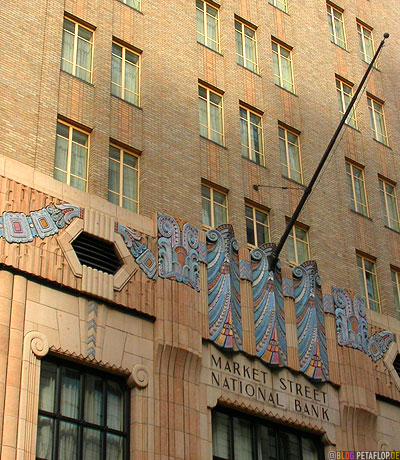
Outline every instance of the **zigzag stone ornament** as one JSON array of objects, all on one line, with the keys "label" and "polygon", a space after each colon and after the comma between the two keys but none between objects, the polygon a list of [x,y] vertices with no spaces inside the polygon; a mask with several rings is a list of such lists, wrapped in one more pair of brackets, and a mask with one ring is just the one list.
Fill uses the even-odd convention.
[{"label": "zigzag stone ornament", "polygon": [[326,339],[325,322],[322,299],[321,282],[318,272],[317,266],[314,261],[308,261],[293,269],[295,303],[298,341],[299,345],[299,351],[300,369],[309,379],[316,381],[329,381],[329,370]]},{"label": "zigzag stone ornament", "polygon": [[199,292],[200,290],[199,263],[202,259],[202,249],[199,245],[199,230],[190,224],[179,221],[166,214],[158,213],[158,255],[159,277],[173,280],[186,284]]},{"label": "zigzag stone ornament", "polygon": [[253,282],[252,286],[253,290],[254,319],[256,346],[256,355],[269,365],[282,367],[287,365],[287,352],[282,285],[282,276],[278,265],[275,271],[275,277],[273,272],[269,270],[268,261],[267,257],[272,251],[274,244],[267,243],[251,251]]},{"label": "zigzag stone ornament", "polygon": [[242,334],[240,292],[239,258],[237,241],[234,237],[233,227],[229,224],[224,224],[213,230],[208,231],[206,236],[207,244],[208,282],[209,330],[211,340],[217,345],[224,349],[237,351],[242,349]]}]

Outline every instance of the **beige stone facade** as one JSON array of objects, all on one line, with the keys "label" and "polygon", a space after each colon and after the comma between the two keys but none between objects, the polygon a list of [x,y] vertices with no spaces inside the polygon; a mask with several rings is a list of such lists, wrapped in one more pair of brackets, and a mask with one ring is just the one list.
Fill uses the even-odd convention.
[{"label": "beige stone facade", "polygon": [[[358,0],[332,4],[345,18],[346,50],[331,42],[325,3],[289,0],[287,13],[264,0],[205,2],[219,13],[219,53],[196,41],[196,1],[140,0],[137,10],[119,0],[65,1],[5,4],[0,15],[0,41],[8,52],[2,52],[0,164],[0,456],[1,460],[37,459],[42,417],[51,421],[54,452],[45,459],[61,459],[60,424],[80,420],[77,455],[65,447],[64,458],[85,458],[83,427],[96,429],[94,423],[43,408],[43,362],[78,370],[83,375],[99,375],[125,388],[126,402],[123,434],[103,420],[103,435],[124,437],[120,460],[210,460],[223,457],[218,453],[215,414],[249,422],[253,427],[266,426],[316,443],[318,454],[295,454],[303,460],[323,460],[332,452],[350,450],[400,450],[400,318],[390,273],[400,273],[400,233],[386,224],[379,189],[379,178],[395,186],[400,180],[399,62],[397,58],[399,13],[397,1]],[[274,287],[282,279],[283,342],[276,346],[285,353],[282,362],[271,365],[259,354],[255,315],[255,280],[244,271],[255,270],[255,259],[246,243],[245,202],[269,213],[271,241],[277,242],[302,193],[302,186],[282,175],[278,124],[299,134],[304,180],[307,184],[339,120],[335,77],[357,85],[368,65],[360,57],[357,23],[372,28],[376,49],[384,31],[392,33],[357,105],[357,130],[345,125],[341,139],[299,220],[308,228],[310,257],[318,263],[322,320],[314,320],[318,346],[314,356],[329,368],[329,378],[311,376],[307,352],[304,357],[295,274],[285,247],[281,257],[281,271],[271,277]],[[201,183],[227,194],[228,220],[234,228],[239,250],[225,259],[229,298],[238,294],[239,304],[229,303],[228,329],[238,327],[238,345],[221,346],[222,333],[212,339],[210,314],[212,237],[202,230]],[[57,120],[72,126],[90,136],[86,193],[54,179]],[[109,144],[140,156],[138,214],[108,202]],[[90,83],[60,69],[64,16],[94,33]],[[140,55],[140,101],[138,107],[110,94],[112,41]],[[223,96],[224,146],[199,136],[198,83]],[[113,274],[82,264],[72,243],[83,233],[114,246],[121,267]],[[265,166],[242,157],[238,105],[262,114]],[[381,312],[366,309],[366,317],[358,315],[355,294],[360,292],[356,254],[375,261]],[[237,64],[234,18],[256,29],[258,73]],[[291,48],[295,95],[274,83],[271,40]],[[345,160],[363,170],[369,216],[350,209]],[[384,106],[388,146],[372,137],[367,94]],[[344,344],[335,285],[347,290],[353,311],[344,314],[356,336],[364,323],[362,334]],[[173,216],[181,243],[162,235],[158,213]],[[182,263],[183,249],[197,243],[193,265]],[[229,440],[236,445],[226,460],[241,459],[232,429]],[[191,223],[188,245],[182,235],[185,221]],[[253,460],[262,460],[261,450],[253,446]],[[233,281],[236,256],[238,270],[237,287]],[[307,325],[308,345],[315,343]],[[239,327],[232,318],[239,307]],[[104,454],[91,453],[90,459],[105,458]],[[304,307],[313,312],[313,302]],[[168,271],[171,260],[177,265]]]}]

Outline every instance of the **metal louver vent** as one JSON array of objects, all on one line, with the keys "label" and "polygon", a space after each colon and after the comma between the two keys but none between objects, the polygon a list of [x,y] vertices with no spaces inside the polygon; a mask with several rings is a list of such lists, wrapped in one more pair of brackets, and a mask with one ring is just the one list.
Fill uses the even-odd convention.
[{"label": "metal louver vent", "polygon": [[400,354],[397,354],[397,355],[393,363],[394,368],[399,376],[400,378]]},{"label": "metal louver vent", "polygon": [[122,265],[122,263],[115,250],[114,244],[98,238],[86,233],[82,233],[71,243],[81,264],[104,272],[110,274],[115,274]]}]

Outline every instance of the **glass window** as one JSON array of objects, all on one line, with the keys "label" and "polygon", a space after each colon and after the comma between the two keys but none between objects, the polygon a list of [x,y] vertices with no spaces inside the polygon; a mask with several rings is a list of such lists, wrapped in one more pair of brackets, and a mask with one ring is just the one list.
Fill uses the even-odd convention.
[{"label": "glass window", "polygon": [[318,440],[303,433],[287,429],[281,426],[276,426],[272,423],[238,415],[232,415],[231,411],[227,413],[214,410],[212,414],[212,430],[213,460],[322,460],[321,445]]},{"label": "glass window", "polygon": [[257,51],[256,34],[256,30],[247,25],[240,21],[235,20],[236,53],[237,55],[237,63],[245,67],[254,72],[258,72],[257,59]]},{"label": "glass window", "polygon": [[203,228],[208,229],[215,228],[227,222],[228,218],[227,201],[227,195],[224,193],[205,185],[202,185],[202,214]]},{"label": "glass window", "polygon": [[56,146],[55,151],[54,178],[62,182],[84,191],[86,191],[87,185],[88,151],[89,147],[89,135],[86,133],[70,125],[61,122],[57,122]]},{"label": "glass window", "polygon": [[243,156],[261,165],[265,165],[263,146],[263,138],[262,117],[244,107],[240,107],[240,121],[241,143],[242,156]]},{"label": "glass window", "polygon": [[400,270],[396,270],[392,269],[391,272],[392,283],[395,302],[395,309],[397,313],[397,317],[400,321]]},{"label": "glass window", "polygon": [[272,41],[273,68],[274,74],[274,78],[275,84],[284,88],[291,92],[295,92],[294,82],[293,75],[292,58],[292,54],[291,50],[276,42]]},{"label": "glass window", "polygon": [[289,263],[293,265],[299,265],[308,260],[310,260],[309,244],[308,235],[308,231],[306,228],[295,225],[292,229],[289,235],[288,242],[288,251]]},{"label": "glass window", "polygon": [[[353,86],[346,83],[340,79],[336,78],[336,85],[339,108],[339,111],[342,118],[348,107],[350,103],[353,96]],[[346,124],[352,127],[357,129],[357,125],[356,114],[353,106],[351,111],[346,120]]]},{"label": "glass window", "polygon": [[118,44],[113,42],[112,47],[111,83],[111,93],[115,96],[119,97],[135,105],[139,106],[140,70],[140,56],[136,53]]},{"label": "glass window", "polygon": [[61,69],[90,83],[92,79],[92,63],[93,41],[93,32],[87,28],[70,19],[64,18],[63,29],[62,55],[61,62]]},{"label": "glass window", "polygon": [[128,413],[126,409],[128,403],[127,399],[128,393],[123,384],[111,377],[88,369],[75,368],[71,365],[64,365],[51,360],[44,359],[41,363],[36,458],[42,460],[52,460],[56,458],[60,460],[123,460],[128,458],[127,446],[129,425],[126,420]]},{"label": "glass window", "polygon": [[363,215],[368,216],[368,206],[366,192],[365,187],[364,174],[364,170],[352,164],[353,163],[346,162],[346,167],[347,177],[350,199],[350,205],[351,209]]},{"label": "glass window", "polygon": [[383,104],[374,99],[370,97],[367,97],[369,111],[370,117],[371,128],[373,133],[373,138],[378,141],[388,146],[388,141],[386,129],[384,112],[383,108]]},{"label": "glass window", "polygon": [[357,255],[357,262],[360,285],[361,295],[366,300],[367,308],[379,312],[380,310],[380,304],[377,280],[376,272],[375,263],[374,261],[365,257]]},{"label": "glass window", "polygon": [[135,9],[140,11],[141,1],[142,0],[119,0],[123,3]]},{"label": "glass window", "polygon": [[267,212],[259,210],[255,207],[246,204],[245,208],[246,226],[247,242],[250,246],[258,247],[265,243],[270,241],[269,226],[269,216]]},{"label": "glass window", "polygon": [[330,38],[332,40],[330,41],[343,48],[346,49],[346,41],[344,23],[343,12],[329,4],[327,4],[328,24],[329,22]]},{"label": "glass window", "polygon": [[108,191],[108,201],[137,213],[139,210],[139,183],[138,179],[139,171],[139,156],[127,152],[117,147],[110,145],[109,150],[109,168]]},{"label": "glass window", "polygon": [[218,52],[219,52],[219,13],[217,8],[202,0],[196,0],[196,7],[197,37],[197,41],[202,44]]},{"label": "glass window", "polygon": [[372,29],[369,28],[357,22],[357,27],[359,39],[359,43],[361,55],[363,60],[369,64],[372,60],[375,53],[372,33]]},{"label": "glass window", "polygon": [[224,141],[223,124],[223,113],[222,96],[203,86],[199,86],[199,109],[200,135],[201,135],[219,144],[223,145]]},{"label": "glass window", "polygon": [[279,9],[285,12],[287,12],[287,0],[269,0],[269,3]]},{"label": "glass window", "polygon": [[393,229],[400,232],[400,226],[398,209],[397,198],[396,192],[395,185],[388,182],[382,179],[379,179],[379,185],[382,205],[384,212],[385,219],[385,223],[388,227]]},{"label": "glass window", "polygon": [[300,183],[303,183],[301,160],[299,141],[299,136],[295,133],[279,125],[279,137],[281,161],[282,172],[283,176],[287,177]]}]

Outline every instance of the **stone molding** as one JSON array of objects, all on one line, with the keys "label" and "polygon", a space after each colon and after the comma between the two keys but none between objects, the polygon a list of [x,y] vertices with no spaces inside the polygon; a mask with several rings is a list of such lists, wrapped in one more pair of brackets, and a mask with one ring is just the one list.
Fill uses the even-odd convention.
[{"label": "stone molding", "polygon": [[141,389],[148,387],[150,376],[150,371],[147,366],[138,363],[133,366],[132,371],[127,381],[128,386],[131,388],[137,387]]},{"label": "stone molding", "polygon": [[36,449],[37,421],[39,393],[40,375],[40,358],[44,357],[49,351],[49,346],[47,338],[44,334],[37,331],[31,331],[26,334],[24,339],[23,354],[19,408],[19,418],[17,440],[17,460],[34,460]]},{"label": "stone molding", "polygon": [[393,365],[393,363],[396,358],[397,354],[399,354],[400,352],[397,342],[392,342],[389,347],[383,359],[383,361],[385,365],[388,370],[391,377],[398,391],[400,391],[400,377],[395,369]]}]

